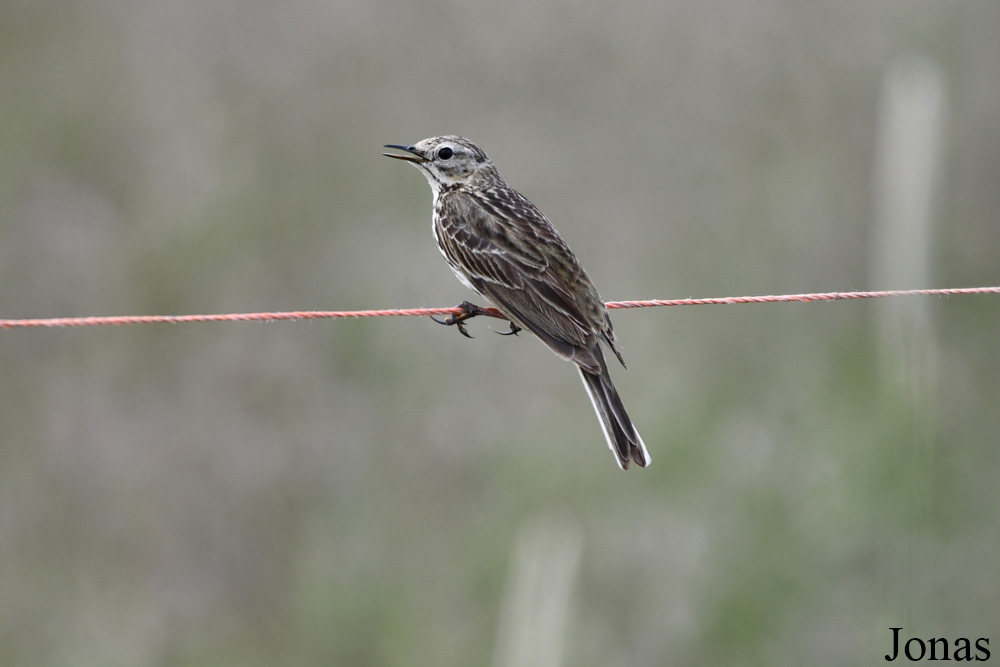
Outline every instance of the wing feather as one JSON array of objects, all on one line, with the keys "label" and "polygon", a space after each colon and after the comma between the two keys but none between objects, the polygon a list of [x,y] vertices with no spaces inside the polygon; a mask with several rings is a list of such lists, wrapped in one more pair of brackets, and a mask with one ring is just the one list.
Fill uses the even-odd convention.
[{"label": "wing feather", "polygon": [[559,355],[574,361],[592,373],[601,373],[601,367],[593,351],[599,332],[605,340],[611,336],[591,314],[586,313],[565,276],[584,277],[583,289],[596,291],[549,221],[526,199],[520,198],[514,211],[508,202],[506,211],[497,209],[506,202],[489,201],[458,191],[442,194],[436,219],[438,240],[447,259],[454,269],[464,274],[472,285],[515,323],[535,334]]}]

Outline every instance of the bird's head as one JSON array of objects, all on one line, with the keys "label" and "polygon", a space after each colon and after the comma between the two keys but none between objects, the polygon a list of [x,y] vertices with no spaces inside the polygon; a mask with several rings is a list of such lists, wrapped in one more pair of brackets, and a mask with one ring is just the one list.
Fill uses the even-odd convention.
[{"label": "bird's head", "polygon": [[443,187],[468,184],[485,177],[492,177],[496,175],[495,167],[484,151],[469,140],[459,136],[448,135],[425,139],[413,145],[402,145],[388,144],[383,147],[404,151],[406,154],[382,153],[386,156],[410,162],[424,174],[436,194]]}]

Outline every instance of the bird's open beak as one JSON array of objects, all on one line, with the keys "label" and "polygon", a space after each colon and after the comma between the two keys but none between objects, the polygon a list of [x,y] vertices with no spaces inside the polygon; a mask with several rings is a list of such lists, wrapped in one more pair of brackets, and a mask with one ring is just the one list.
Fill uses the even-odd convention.
[{"label": "bird's open beak", "polygon": [[382,155],[393,158],[411,162],[418,164],[429,161],[418,153],[413,146],[396,145],[392,144],[387,144],[382,147],[386,148],[397,149],[411,154],[409,155],[403,155],[391,153],[383,153]]}]

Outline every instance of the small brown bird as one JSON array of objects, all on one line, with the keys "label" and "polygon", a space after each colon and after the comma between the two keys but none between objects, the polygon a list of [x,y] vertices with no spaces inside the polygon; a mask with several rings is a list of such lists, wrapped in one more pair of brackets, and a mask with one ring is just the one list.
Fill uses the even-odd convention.
[{"label": "small brown bird", "polygon": [[[602,426],[608,444],[622,469],[627,469],[631,460],[643,468],[651,462],[647,449],[627,413],[611,379],[600,343],[607,344],[624,367],[624,360],[616,344],[610,316],[596,288],[570,248],[541,211],[504,181],[484,151],[467,139],[456,135],[427,138],[411,146],[388,144],[384,148],[398,149],[405,154],[386,153],[382,155],[410,162],[426,176],[433,193],[433,231],[441,252],[461,282],[488,300],[511,321],[511,334],[526,328],[558,355],[575,363]],[[444,322],[458,325],[460,331],[467,335],[462,321],[481,313],[480,307],[465,303],[461,314]]]}]

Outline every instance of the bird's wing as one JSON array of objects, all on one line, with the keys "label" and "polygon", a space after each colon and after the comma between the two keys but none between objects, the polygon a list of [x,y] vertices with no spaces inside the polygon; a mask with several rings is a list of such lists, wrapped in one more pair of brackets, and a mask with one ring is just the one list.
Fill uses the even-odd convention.
[{"label": "bird's wing", "polygon": [[478,291],[488,298],[508,317],[537,336],[559,355],[572,360],[591,373],[601,374],[601,365],[595,354],[599,331],[567,283],[568,278],[585,281],[587,290],[593,290],[568,248],[545,217],[525,199],[517,201],[517,209],[490,211],[489,204],[462,192],[452,192],[442,199],[438,225],[438,239],[448,259],[463,272]]}]

